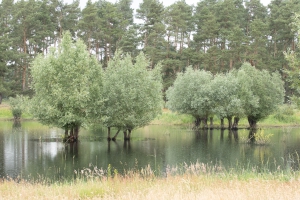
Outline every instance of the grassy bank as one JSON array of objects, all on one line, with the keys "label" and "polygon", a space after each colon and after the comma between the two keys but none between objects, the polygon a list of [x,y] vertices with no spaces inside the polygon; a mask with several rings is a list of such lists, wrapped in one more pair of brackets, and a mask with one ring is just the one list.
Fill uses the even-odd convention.
[{"label": "grassy bank", "polygon": [[[288,106],[284,105],[278,109],[275,113],[271,115],[267,118],[258,122],[258,127],[265,127],[286,126],[300,126],[300,110],[294,109]],[[167,124],[168,125],[180,125],[193,126],[194,119],[192,116],[185,114],[180,114],[171,111],[167,109],[163,109],[162,113],[154,119],[151,123],[153,125]],[[3,102],[0,106],[0,120],[12,120],[13,116],[8,102]],[[246,118],[242,118],[239,123],[239,127],[243,128],[248,127],[248,122]],[[28,113],[22,113],[22,120],[30,120],[34,118]],[[214,116],[214,122],[213,122],[216,127],[220,126],[220,119]],[[228,123],[225,118],[225,127]]]},{"label": "grassy bank", "polygon": [[[0,104],[0,120],[13,120],[13,116],[8,102],[6,101],[5,101]],[[22,120],[26,120],[33,119],[31,115],[28,113],[23,113],[22,116]]]},{"label": "grassy bank", "polygon": [[[258,127],[274,127],[279,126],[277,127],[288,126],[299,126],[300,124],[300,110],[293,109],[292,111],[287,112],[288,108],[284,106],[280,108],[275,113],[271,115],[267,118],[258,122]],[[192,116],[184,114],[180,114],[164,109],[161,115],[158,116],[150,123],[158,125],[161,124],[178,125],[182,125],[193,126],[194,120]],[[246,118],[242,118],[239,123],[239,127],[243,128],[249,126],[248,122]],[[217,127],[220,126],[220,119],[217,118],[219,117],[214,117],[213,125]],[[223,121],[225,122],[225,126],[229,125],[226,119]]]},{"label": "grassy bank", "polygon": [[154,176],[152,170],[148,168],[137,171],[131,171],[122,176],[116,174],[114,177],[101,174],[88,172],[84,177],[79,178],[73,182],[46,184],[42,182],[36,183],[31,183],[23,181],[17,182],[6,180],[0,183],[0,199],[144,199],[241,199],[299,199],[300,191],[300,183],[299,174],[295,172],[285,172],[281,171],[265,173],[258,173],[254,170],[241,170],[237,172],[227,172],[214,167],[210,167],[209,166],[199,163],[187,167],[185,173],[173,173],[177,169],[172,169],[163,177]]}]

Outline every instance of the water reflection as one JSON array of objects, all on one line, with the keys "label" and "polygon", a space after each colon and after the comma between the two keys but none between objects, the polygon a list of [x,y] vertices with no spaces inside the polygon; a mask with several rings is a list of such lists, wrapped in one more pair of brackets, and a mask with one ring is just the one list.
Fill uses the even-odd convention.
[{"label": "water reflection", "polygon": [[184,127],[174,126],[150,126],[137,130],[132,133],[132,140],[128,141],[123,141],[123,137],[117,138],[117,140],[108,142],[106,139],[106,131],[97,130],[96,132],[83,130],[80,135],[80,141],[76,143],[71,143],[65,144],[61,142],[61,135],[63,135],[63,131],[42,126],[37,123],[29,124],[25,123],[20,126],[16,126],[11,122],[0,122],[0,177],[6,176],[28,178],[46,177],[55,180],[60,179],[69,179],[74,177],[74,172],[92,166],[105,169],[110,165],[121,173],[125,170],[132,169],[141,169],[149,164],[154,170],[164,172],[167,167],[178,166],[198,162],[222,165],[226,168],[231,168],[238,165],[242,167],[251,165],[261,167],[265,167],[267,162],[270,169],[283,168],[299,168],[299,158],[298,153],[300,149],[299,145],[300,141],[299,129],[294,128],[287,131],[280,129],[265,129],[264,134],[273,134],[269,145],[259,145],[243,143],[245,139],[250,138],[255,142],[255,132],[248,130],[208,130],[192,131]]},{"label": "water reflection", "polygon": [[18,120],[14,120],[12,127],[12,128],[14,131],[15,132],[20,130],[21,128],[21,122]]}]

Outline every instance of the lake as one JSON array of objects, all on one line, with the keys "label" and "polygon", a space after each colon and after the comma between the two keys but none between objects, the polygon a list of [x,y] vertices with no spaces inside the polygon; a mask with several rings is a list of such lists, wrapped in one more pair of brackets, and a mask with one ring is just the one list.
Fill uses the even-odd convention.
[{"label": "lake", "polygon": [[62,143],[63,130],[44,126],[34,121],[26,121],[16,126],[12,121],[1,121],[0,126],[0,178],[10,177],[14,179],[20,178],[29,180],[33,179],[68,180],[73,179],[80,170],[94,167],[107,169],[109,165],[120,173],[132,169],[140,169],[150,165],[152,169],[163,173],[168,167],[181,166],[197,162],[220,166],[230,169],[253,166],[260,168],[269,168],[270,170],[295,168],[299,168],[300,136],[300,128],[268,128],[257,131],[265,135],[272,134],[270,144],[266,145],[247,144],[243,142],[249,137],[249,130],[243,129],[234,132],[226,130],[211,130],[195,132],[187,126],[176,126],[152,125],[132,131],[132,140],[123,142],[123,135],[119,134],[117,141],[108,142],[106,138],[106,129],[102,128],[91,130],[81,129],[79,136],[80,142],[72,144],[66,144]]}]

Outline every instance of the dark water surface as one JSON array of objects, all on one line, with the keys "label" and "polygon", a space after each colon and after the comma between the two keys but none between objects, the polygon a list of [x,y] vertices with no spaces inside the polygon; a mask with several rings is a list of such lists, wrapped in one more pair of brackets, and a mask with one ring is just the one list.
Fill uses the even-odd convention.
[{"label": "dark water surface", "polygon": [[106,139],[106,129],[99,129],[94,131],[81,129],[80,136],[80,142],[73,144],[64,144],[62,141],[63,130],[55,128],[51,128],[43,126],[36,122],[22,122],[21,126],[16,126],[11,122],[0,122],[0,177],[7,177],[28,179],[45,178],[53,180],[70,179],[75,177],[74,171],[79,171],[85,168],[97,167],[107,169],[108,165],[117,170],[121,173],[125,170],[132,169],[140,169],[150,165],[153,170],[157,169],[163,171],[169,166],[180,166],[185,163],[189,164],[198,162],[220,165],[226,168],[233,168],[237,166],[244,167],[250,166],[267,167],[271,170],[278,168],[297,168],[299,164],[300,142],[300,128],[268,128],[259,131],[265,135],[272,134],[270,145],[256,145],[246,144],[243,142],[249,135],[249,130],[240,130],[236,132],[223,131],[219,130],[194,132],[183,126],[169,126],[157,125],[149,126],[133,131],[131,141],[123,142],[123,134],[120,134],[116,142],[108,142]]}]

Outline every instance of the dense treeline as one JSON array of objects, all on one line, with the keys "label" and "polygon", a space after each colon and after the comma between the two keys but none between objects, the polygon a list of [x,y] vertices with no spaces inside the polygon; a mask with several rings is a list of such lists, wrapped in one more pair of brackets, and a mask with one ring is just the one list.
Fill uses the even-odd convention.
[{"label": "dense treeline", "polygon": [[295,50],[297,39],[296,31],[292,25],[292,18],[295,12],[300,10],[300,0],[274,0],[267,6],[262,5],[259,0],[201,0],[194,7],[181,0],[165,8],[160,0],[143,0],[134,17],[134,11],[131,7],[132,0],[120,0],[114,3],[103,0],[93,2],[89,0],[84,8],[80,9],[78,0],[68,5],[60,0],[22,0],[18,1],[8,0],[1,0],[0,9],[0,103],[2,97],[20,93],[30,93],[31,72],[30,67],[32,61],[38,53],[48,53],[49,47],[56,46],[61,39],[63,31],[69,30],[74,38],[81,38],[85,43],[89,52],[94,55],[105,69],[109,60],[113,58],[116,50],[121,48],[124,53],[130,53],[134,58],[141,50],[150,58],[152,68],[161,61],[165,91],[173,82],[177,72],[190,65],[195,68],[208,70],[214,74],[218,72],[226,72],[231,69],[238,68],[246,61],[256,66],[257,69],[266,69],[270,71],[290,69],[283,53],[288,49]]}]

